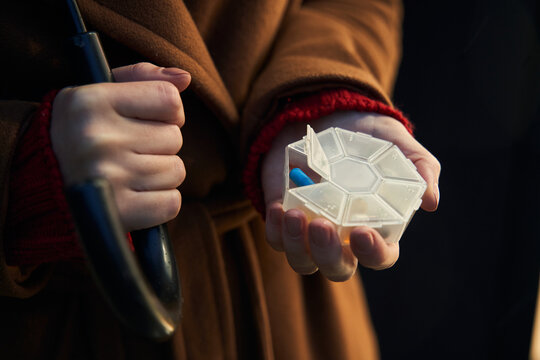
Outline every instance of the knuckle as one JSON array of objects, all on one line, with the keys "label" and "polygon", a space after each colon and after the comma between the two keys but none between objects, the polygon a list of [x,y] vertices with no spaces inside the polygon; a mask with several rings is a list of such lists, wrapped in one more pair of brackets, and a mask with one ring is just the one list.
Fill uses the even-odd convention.
[{"label": "knuckle", "polygon": [[141,62],[134,64],[130,67],[130,71],[132,79],[136,79],[140,78],[154,66],[151,63],[147,62]]},{"label": "knuckle", "polygon": [[179,143],[178,145],[178,149],[177,153],[182,148],[183,144],[183,136],[181,132],[179,127],[175,127],[178,129],[177,132],[177,139]]},{"label": "knuckle", "polygon": [[180,112],[181,108],[181,104],[180,95],[177,88],[173,84],[169,82],[164,81],[160,81],[156,83],[156,90],[162,101],[164,106],[169,110],[174,113]]},{"label": "knuckle", "polygon": [[106,97],[104,93],[105,91],[103,86],[95,85],[84,86],[71,88],[68,94],[68,102],[71,110],[78,112],[87,112],[93,109],[100,108],[98,105],[101,103],[103,98]]},{"label": "knuckle", "polygon": [[90,131],[97,127],[101,126],[105,117],[103,111],[104,104],[107,100],[106,89],[100,86],[86,86],[69,89],[64,99],[61,99],[62,105],[60,110],[63,114],[65,129],[76,142],[79,137],[85,137],[95,133],[99,134],[99,131]]},{"label": "knuckle", "polygon": [[71,100],[73,96],[74,91],[76,91],[76,88],[72,87],[65,87],[59,91],[54,100],[54,108],[62,106],[64,106],[65,103],[69,103]]},{"label": "knuckle", "polygon": [[180,129],[185,123],[185,115],[182,102],[180,100],[179,107],[179,108],[176,115],[177,117],[177,125]]},{"label": "knuckle", "polygon": [[183,144],[183,137],[180,128],[176,125],[170,125],[168,128],[168,136],[171,140],[173,145],[171,151],[172,154],[175,154],[179,152]]},{"label": "knuckle", "polygon": [[167,199],[166,203],[164,205],[164,216],[166,220],[167,221],[172,219],[176,217],[179,213],[181,206],[181,195],[179,191],[177,190],[173,190],[170,195]]},{"label": "knuckle", "polygon": [[176,156],[174,156],[173,164],[174,174],[175,172],[175,177],[177,180],[176,187],[181,185],[185,179],[186,175],[186,171],[184,163],[180,157]]}]

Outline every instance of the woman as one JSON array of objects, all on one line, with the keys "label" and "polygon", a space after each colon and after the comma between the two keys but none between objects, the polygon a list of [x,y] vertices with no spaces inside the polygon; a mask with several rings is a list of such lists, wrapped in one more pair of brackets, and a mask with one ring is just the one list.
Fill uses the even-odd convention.
[{"label": "woman", "polygon": [[[2,89],[1,126],[5,139],[2,143],[2,246],[0,250],[1,340],[9,358],[155,358],[376,359],[377,349],[359,276],[354,274],[358,262],[375,270],[391,266],[398,258],[398,245],[387,245],[375,230],[361,226],[351,233],[351,246],[342,245],[330,223],[320,219],[308,223],[302,211],[281,209],[281,176],[284,145],[301,138],[307,121],[318,131],[331,125],[367,132],[396,143],[414,163],[428,184],[422,208],[434,211],[438,202],[438,161],[409,135],[410,124],[389,102],[400,52],[401,5],[396,1],[245,1],[240,4],[223,1],[145,1],[124,2],[86,0],[79,4],[89,27],[101,34],[117,83],[75,87],[69,57],[62,44],[70,31],[61,18],[61,3],[32,1],[32,6],[11,4],[2,13]],[[121,218],[126,232],[167,222],[184,287],[184,317],[172,340],[157,344],[136,337],[120,325],[98,295],[86,271],[61,186],[95,175],[107,177],[113,186]],[[266,225],[243,194],[266,216]]]}]

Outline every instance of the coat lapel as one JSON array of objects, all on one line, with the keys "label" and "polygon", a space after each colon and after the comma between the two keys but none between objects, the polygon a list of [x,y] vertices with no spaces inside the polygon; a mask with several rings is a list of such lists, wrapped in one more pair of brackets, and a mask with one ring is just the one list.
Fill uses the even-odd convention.
[{"label": "coat lapel", "polygon": [[238,123],[238,113],[233,101],[221,78],[201,37],[196,25],[182,1],[164,0],[157,2],[150,0],[120,1],[104,0],[80,0],[79,4],[82,13],[91,28],[112,38],[146,57],[149,61],[161,66],[176,66],[184,69],[191,73],[192,77],[191,89],[204,99],[216,115],[229,126]]}]

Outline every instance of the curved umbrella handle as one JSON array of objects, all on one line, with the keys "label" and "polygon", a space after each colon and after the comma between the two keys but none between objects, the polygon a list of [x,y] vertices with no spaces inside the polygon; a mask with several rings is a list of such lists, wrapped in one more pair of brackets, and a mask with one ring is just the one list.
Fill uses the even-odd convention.
[{"label": "curved umbrella handle", "polygon": [[111,187],[105,179],[97,179],[66,188],[66,194],[90,268],[96,282],[116,314],[128,327],[143,336],[157,340],[164,340],[172,335],[180,319],[182,298],[176,263],[165,225],[132,233],[134,250],[130,248],[120,222]]},{"label": "curved umbrella handle", "polygon": [[[95,280],[114,311],[127,326],[142,335],[157,340],[162,340],[171,336],[180,320],[182,299],[180,282],[175,259],[165,224],[131,233],[135,252],[131,251],[121,225],[110,185],[105,179],[95,179],[67,188],[66,195],[79,235]],[[87,32],[75,0],[67,0],[67,8],[70,14],[75,35],[71,37],[80,83],[114,82],[114,80],[96,32]]]}]

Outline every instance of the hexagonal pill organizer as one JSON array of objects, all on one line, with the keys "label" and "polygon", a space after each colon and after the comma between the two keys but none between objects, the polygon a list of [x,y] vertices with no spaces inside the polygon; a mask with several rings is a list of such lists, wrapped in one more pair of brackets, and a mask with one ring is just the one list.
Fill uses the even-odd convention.
[{"label": "hexagonal pill organizer", "polygon": [[[404,156],[398,147],[389,142],[358,132],[353,132],[338,128],[331,128],[316,134],[308,124],[307,134],[303,139],[291,144],[286,148],[284,176],[285,186],[283,206],[285,210],[293,208],[303,209],[309,219],[325,217],[336,225],[340,239],[347,241],[352,227],[366,225],[376,229],[388,243],[393,243],[399,240],[414,213],[420,206],[422,197],[427,185],[412,162]],[[297,187],[290,178],[289,173],[294,168],[300,168],[315,184]]]}]

